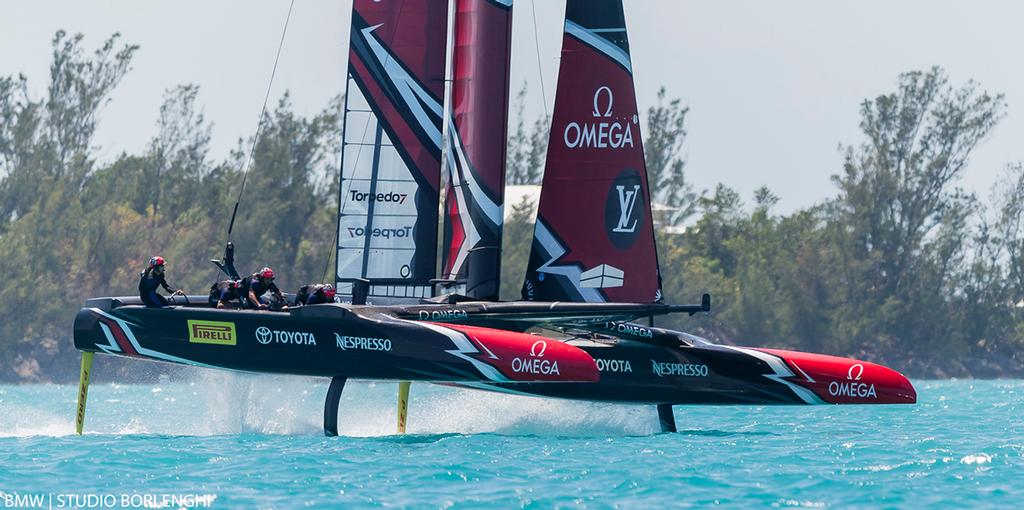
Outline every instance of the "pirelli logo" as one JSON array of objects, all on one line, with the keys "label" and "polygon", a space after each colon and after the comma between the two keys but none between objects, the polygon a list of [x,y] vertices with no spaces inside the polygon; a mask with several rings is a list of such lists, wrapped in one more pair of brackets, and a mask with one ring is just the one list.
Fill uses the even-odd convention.
[{"label": "pirelli logo", "polygon": [[236,345],[236,332],[234,323],[230,322],[204,321],[198,320],[188,320],[189,338],[189,343],[197,343],[223,345]]}]

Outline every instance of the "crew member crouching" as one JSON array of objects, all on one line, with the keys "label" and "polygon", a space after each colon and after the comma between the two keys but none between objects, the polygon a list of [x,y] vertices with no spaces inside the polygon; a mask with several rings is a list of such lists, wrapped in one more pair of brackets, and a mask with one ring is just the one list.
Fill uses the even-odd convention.
[{"label": "crew member crouching", "polygon": [[336,293],[332,284],[312,284],[301,287],[295,295],[294,306],[298,306],[329,303],[333,303],[335,298]]},{"label": "crew member crouching", "polygon": [[245,294],[242,290],[242,285],[240,280],[225,280],[213,284],[210,289],[209,303],[219,309],[232,308],[240,308],[244,307],[244,302]]},{"label": "crew member crouching", "polygon": [[[283,294],[273,281],[275,277],[273,270],[267,266],[242,281],[242,290],[245,297],[245,304],[247,308],[264,310],[269,308],[269,302],[262,297],[268,292],[272,293],[277,299],[279,303],[286,303]],[[287,309],[286,305],[281,308]]]}]

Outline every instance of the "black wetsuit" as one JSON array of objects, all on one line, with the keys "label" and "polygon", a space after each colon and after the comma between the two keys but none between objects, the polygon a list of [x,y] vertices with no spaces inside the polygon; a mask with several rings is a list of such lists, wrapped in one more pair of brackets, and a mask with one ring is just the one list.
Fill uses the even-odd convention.
[{"label": "black wetsuit", "polygon": [[167,283],[164,274],[155,272],[150,268],[141,273],[139,287],[139,295],[146,307],[152,307],[159,308],[167,306],[168,302],[166,298],[157,292],[160,287],[162,287],[169,292],[175,292]]},{"label": "black wetsuit", "polygon": [[306,305],[310,305],[319,304],[330,303],[334,301],[326,297],[323,285],[319,285],[310,293],[305,302]]},{"label": "black wetsuit", "polygon": [[[243,279],[241,288],[239,290],[243,297],[247,308],[258,308],[260,304],[268,304],[261,298],[265,293],[270,292],[277,296],[280,301],[284,304],[284,297],[280,290],[273,281],[263,283],[256,274]],[[251,289],[258,302],[252,303],[248,298],[248,294]]]},{"label": "black wetsuit", "polygon": [[236,302],[239,307],[244,306],[244,295],[240,292],[239,285],[234,280],[226,280],[214,284],[211,288],[209,299],[209,303],[215,306],[220,303],[224,303],[226,305],[231,302]]},{"label": "black wetsuit", "polygon": [[325,289],[326,285],[322,284],[316,284],[304,286],[296,293],[294,305],[297,306],[319,304],[329,303],[334,302],[325,295]]}]

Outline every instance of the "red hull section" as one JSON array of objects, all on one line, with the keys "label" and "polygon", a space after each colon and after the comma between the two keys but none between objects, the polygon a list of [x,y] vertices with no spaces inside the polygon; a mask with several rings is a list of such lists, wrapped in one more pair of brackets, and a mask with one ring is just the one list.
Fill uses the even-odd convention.
[{"label": "red hull section", "polygon": [[489,364],[498,368],[503,375],[515,382],[596,382],[600,380],[599,371],[595,360],[586,352],[574,346],[552,339],[541,336],[480,327],[446,324],[444,327],[463,333],[481,348],[482,354]]},{"label": "red hull section", "polygon": [[838,404],[916,404],[916,392],[909,380],[897,371],[881,365],[853,359],[833,356],[775,349],[757,349],[757,350],[783,358],[797,376],[791,381],[810,390],[825,403]]}]

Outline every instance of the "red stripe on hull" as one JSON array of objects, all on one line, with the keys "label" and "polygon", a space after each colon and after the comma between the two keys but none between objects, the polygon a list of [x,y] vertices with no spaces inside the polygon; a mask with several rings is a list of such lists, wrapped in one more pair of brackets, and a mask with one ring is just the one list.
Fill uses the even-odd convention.
[{"label": "red stripe on hull", "polygon": [[140,356],[128,338],[126,333],[123,330],[120,324],[105,317],[100,317],[100,321],[106,325],[113,335],[116,342],[124,354],[131,356]]}]

